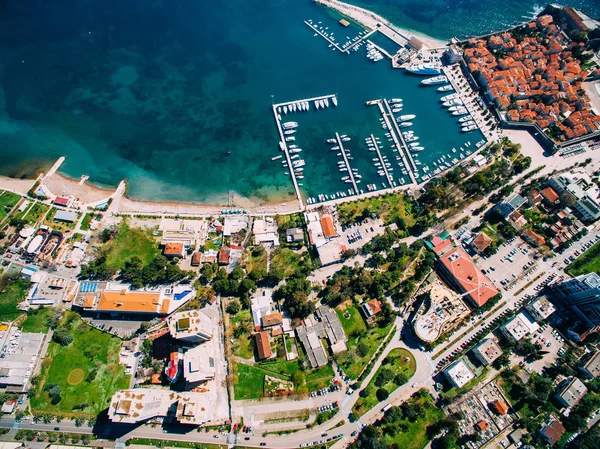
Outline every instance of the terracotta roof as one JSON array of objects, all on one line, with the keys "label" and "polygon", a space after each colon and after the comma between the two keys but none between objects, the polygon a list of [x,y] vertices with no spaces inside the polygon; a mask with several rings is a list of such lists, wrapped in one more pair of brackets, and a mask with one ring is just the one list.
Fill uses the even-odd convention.
[{"label": "terracotta roof", "polygon": [[201,253],[198,252],[194,252],[192,258],[191,265],[199,265],[201,261]]},{"label": "terracotta roof", "polygon": [[86,296],[84,301],[83,306],[85,308],[89,308],[93,307],[95,300],[96,297],[92,295],[93,296]]},{"label": "terracotta roof", "polygon": [[480,252],[484,250],[491,244],[492,240],[489,236],[482,232],[480,232],[478,236],[473,240],[473,244],[477,249]]},{"label": "terracotta roof", "polygon": [[258,358],[261,360],[269,358],[271,355],[271,351],[268,332],[263,331],[262,332],[256,333],[255,336],[257,346]]},{"label": "terracotta roof", "polygon": [[553,420],[550,424],[546,426],[542,429],[541,433],[547,438],[551,445],[553,445],[560,440],[560,439],[565,432],[565,429],[563,425],[560,421]]},{"label": "terracotta roof", "polygon": [[559,199],[559,195],[551,187],[547,187],[540,192],[543,197],[548,201],[553,204],[557,202]]},{"label": "terracotta roof", "polygon": [[183,254],[184,247],[183,243],[175,242],[166,243],[163,253],[166,256],[178,256],[182,254]]},{"label": "terracotta roof", "polygon": [[228,264],[230,259],[230,249],[226,248],[225,249],[221,249],[219,252],[218,259],[218,263],[221,264]]},{"label": "terracotta roof", "polygon": [[507,405],[503,402],[499,400],[494,400],[491,405],[500,415],[504,415],[508,413],[508,409]]},{"label": "terracotta roof", "polygon": [[476,425],[477,428],[482,431],[486,430],[488,427],[488,423],[484,420],[480,420]]},{"label": "terracotta roof", "polygon": [[56,197],[53,202],[55,204],[62,206],[67,206],[69,202],[68,198],[60,197]]},{"label": "terracotta roof", "polygon": [[440,261],[447,271],[460,286],[465,293],[469,291],[468,295],[477,306],[481,306],[498,293],[498,291],[489,279],[484,275],[463,248],[456,248],[441,258]]},{"label": "terracotta roof", "polygon": [[381,303],[378,299],[374,299],[367,302],[371,310],[373,315],[375,315],[381,312],[382,310]]},{"label": "terracotta roof", "polygon": [[321,217],[320,221],[324,236],[326,238],[332,237],[336,235],[335,227],[334,226],[332,217],[330,215],[326,215],[326,216]]},{"label": "terracotta roof", "polygon": [[276,325],[282,324],[282,314],[277,312],[276,313],[272,313],[267,315],[264,315],[261,320],[262,322],[262,326],[265,327],[277,326]]},{"label": "terracotta roof", "polygon": [[522,236],[531,242],[537,245],[544,245],[546,242],[544,238],[542,236],[530,229],[526,229],[522,234]]},{"label": "terracotta roof", "polygon": [[[128,312],[151,313],[159,313],[160,297],[160,293],[152,292],[153,293],[130,292],[125,291],[115,292],[109,292],[105,291],[101,295],[97,308],[98,311],[115,311]],[[167,302],[167,299],[162,303]]]}]

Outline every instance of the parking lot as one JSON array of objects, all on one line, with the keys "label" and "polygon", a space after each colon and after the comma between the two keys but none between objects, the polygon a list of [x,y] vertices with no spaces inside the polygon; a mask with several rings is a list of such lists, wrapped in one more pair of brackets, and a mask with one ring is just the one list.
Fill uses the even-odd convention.
[{"label": "parking lot", "polygon": [[487,258],[481,257],[477,262],[483,271],[492,281],[498,289],[508,290],[516,287],[522,279],[527,281],[538,268],[534,258],[535,252],[519,237],[514,237],[498,247],[497,253]]},{"label": "parking lot", "polygon": [[520,366],[530,373],[534,371],[540,374],[546,365],[547,366],[554,364],[560,355],[564,354],[564,340],[560,334],[549,325],[544,325],[535,333],[529,336],[529,337],[533,343],[538,343],[542,346],[542,350],[547,353],[543,355],[542,359],[528,363],[524,362],[522,357],[518,356],[513,356],[513,363],[519,362]]},{"label": "parking lot", "polygon": [[385,232],[385,228],[381,219],[371,219],[367,218],[364,220],[348,226],[342,226],[340,236],[338,241],[349,249],[356,249],[360,248],[370,241],[375,235],[383,234]]},{"label": "parking lot", "polygon": [[572,245],[559,256],[562,258],[562,264],[565,268],[572,263],[575,259],[584,253],[592,247],[596,242],[600,241],[600,233],[596,233],[590,232],[589,234],[583,237],[580,241],[575,243]]}]

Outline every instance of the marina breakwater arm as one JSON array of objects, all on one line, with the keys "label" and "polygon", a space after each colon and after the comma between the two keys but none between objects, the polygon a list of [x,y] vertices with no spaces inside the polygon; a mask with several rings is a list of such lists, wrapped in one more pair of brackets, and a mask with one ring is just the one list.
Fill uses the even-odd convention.
[{"label": "marina breakwater arm", "polygon": [[416,37],[429,48],[439,48],[447,46],[447,42],[442,40],[419,34],[419,35],[397,26],[377,14],[364,8],[348,4],[338,0],[313,0],[318,4],[328,7],[337,12],[351,19],[369,29],[377,30],[393,41],[402,46],[406,45],[411,37]]}]

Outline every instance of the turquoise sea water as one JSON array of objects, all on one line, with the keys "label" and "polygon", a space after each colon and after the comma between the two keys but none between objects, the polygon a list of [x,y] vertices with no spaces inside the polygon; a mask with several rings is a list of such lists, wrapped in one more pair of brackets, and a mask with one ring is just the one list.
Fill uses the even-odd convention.
[{"label": "turquoise sea water", "polygon": [[[413,128],[427,150],[418,155],[425,165],[468,140],[479,140],[480,134],[462,135],[454,119],[440,108],[435,88],[419,88],[420,79],[392,69],[386,60],[375,64],[365,58],[364,49],[349,56],[334,52],[302,22],[309,18],[329,24],[339,41],[358,32],[358,27],[342,28],[333,14],[307,0],[211,0],[99,2],[89,0],[21,1],[2,2],[0,17],[0,174],[18,175],[41,163],[64,155],[68,158],[61,171],[70,176],[89,175],[92,182],[115,186],[122,178],[129,178],[129,196],[143,199],[224,202],[230,189],[260,202],[293,194],[291,182],[278,161],[270,161],[277,152],[278,137],[270,107],[272,101],[280,102],[337,92],[340,107],[288,116],[299,123],[298,140],[307,163],[303,188],[306,196],[348,189],[340,180],[335,155],[323,141],[335,131],[352,136],[353,163],[364,177],[363,185],[378,179],[365,146],[359,145],[370,132],[381,132],[377,107],[365,107],[366,100],[384,97],[403,97],[405,114],[418,114]],[[410,11],[410,3],[399,2],[386,12]],[[456,24],[459,35],[470,29],[471,23]],[[431,31],[424,24],[420,30],[441,37],[447,33]],[[480,11],[491,0],[477,2]],[[531,7],[522,2],[524,15]]]},{"label": "turquoise sea water", "polygon": [[592,17],[600,18],[600,2],[596,0],[561,0],[550,2],[531,0],[378,0],[348,0],[348,2],[365,7],[382,15],[400,26],[442,39],[449,39],[455,36],[461,38],[484,34],[508,28],[514,24],[523,22],[543,10],[547,3],[552,3],[571,6],[582,10]]}]

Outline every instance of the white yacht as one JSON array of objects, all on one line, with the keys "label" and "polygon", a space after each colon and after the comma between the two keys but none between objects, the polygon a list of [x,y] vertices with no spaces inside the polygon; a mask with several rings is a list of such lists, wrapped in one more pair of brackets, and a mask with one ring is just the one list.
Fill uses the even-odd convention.
[{"label": "white yacht", "polygon": [[336,105],[337,107],[338,102],[337,97],[333,96],[335,97],[332,97],[332,101],[335,107]]}]

